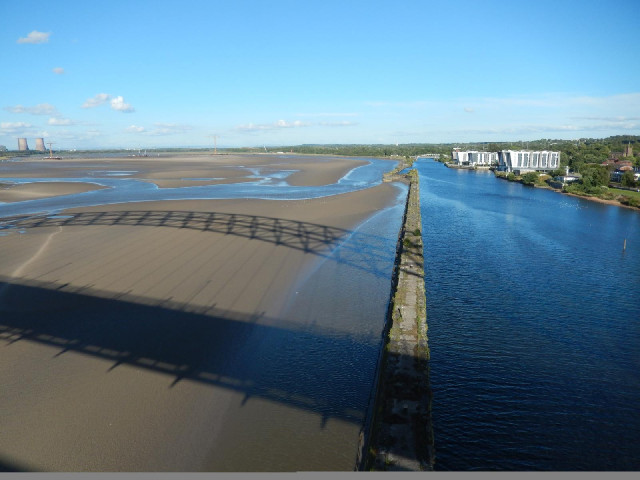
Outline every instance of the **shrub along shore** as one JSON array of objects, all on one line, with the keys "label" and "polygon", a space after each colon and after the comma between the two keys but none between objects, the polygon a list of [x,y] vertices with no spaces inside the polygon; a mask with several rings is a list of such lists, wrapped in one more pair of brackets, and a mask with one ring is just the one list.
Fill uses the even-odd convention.
[{"label": "shrub along shore", "polygon": [[588,176],[580,181],[568,184],[564,184],[554,181],[552,176],[535,172],[529,172],[520,176],[513,173],[494,171],[496,177],[510,181],[517,182],[539,188],[546,188],[558,192],[567,194],[573,196],[578,196],[590,200],[608,204],[640,209],[640,192],[637,191],[618,188],[612,185],[603,185]]}]

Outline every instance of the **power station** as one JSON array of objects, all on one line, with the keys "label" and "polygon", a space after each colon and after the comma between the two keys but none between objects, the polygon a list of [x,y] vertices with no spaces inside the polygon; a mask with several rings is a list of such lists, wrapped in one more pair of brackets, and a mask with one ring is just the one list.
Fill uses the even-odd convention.
[{"label": "power station", "polygon": [[[45,146],[44,138],[35,138],[35,151],[46,152],[47,150]],[[29,151],[29,147],[27,142],[27,138],[18,138],[18,151]],[[46,158],[53,159],[58,159],[61,157],[54,157],[51,148],[53,142],[49,142],[49,149],[50,155]]]}]

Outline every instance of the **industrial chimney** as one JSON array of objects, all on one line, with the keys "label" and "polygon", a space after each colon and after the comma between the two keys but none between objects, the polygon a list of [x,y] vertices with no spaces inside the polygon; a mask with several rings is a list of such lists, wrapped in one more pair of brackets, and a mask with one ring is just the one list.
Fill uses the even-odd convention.
[{"label": "industrial chimney", "polygon": [[19,151],[27,151],[29,150],[26,138],[18,138],[18,143]]},{"label": "industrial chimney", "polygon": [[43,138],[36,138],[35,141],[36,142],[35,146],[35,150],[38,151],[42,151],[42,152],[46,151],[44,142]]}]

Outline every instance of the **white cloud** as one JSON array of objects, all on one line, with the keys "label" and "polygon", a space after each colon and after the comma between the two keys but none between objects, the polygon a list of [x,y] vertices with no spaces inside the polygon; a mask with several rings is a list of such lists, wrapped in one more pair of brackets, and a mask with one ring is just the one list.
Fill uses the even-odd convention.
[{"label": "white cloud", "polygon": [[356,113],[328,113],[322,112],[320,113],[301,113],[297,114],[297,116],[308,117],[354,117],[359,115]]},{"label": "white cloud", "polygon": [[[55,138],[74,142],[91,140],[98,137],[102,136],[102,132],[98,130],[94,129],[90,129],[85,131],[58,130],[57,130],[55,134]],[[47,132],[43,132],[45,133],[44,137],[48,136]]]},{"label": "white cloud", "polygon": [[76,124],[70,119],[68,119],[60,117],[50,117],[48,121],[48,125],[55,126],[68,126]]},{"label": "white cloud", "polygon": [[498,137],[503,140],[510,138],[538,138],[542,136],[556,135],[560,138],[576,138],[596,134],[599,136],[606,136],[618,134],[625,132],[632,133],[640,128],[640,122],[611,126],[613,125],[605,123],[579,124],[568,123],[564,124],[560,123],[556,124],[527,124],[489,127],[483,128],[464,128],[445,130],[431,130],[428,134],[445,134],[449,136],[454,135],[459,138],[469,138],[473,137],[479,139],[489,137]]},{"label": "white cloud", "polygon": [[111,99],[110,103],[112,109],[126,113],[134,112],[134,108],[129,104],[124,102],[124,100],[122,96],[118,96],[116,97]]},{"label": "white cloud", "polygon": [[28,128],[32,126],[32,125],[27,123],[21,122],[0,122],[0,127],[4,129],[15,128]]},{"label": "white cloud", "polygon": [[293,128],[309,126],[311,124],[304,122],[298,120],[293,122],[287,122],[283,120],[278,120],[275,124],[276,129],[277,128]]},{"label": "white cloud", "polygon": [[82,108],[94,108],[106,103],[109,102],[112,109],[120,112],[127,113],[134,112],[135,110],[131,105],[125,102],[123,96],[113,96],[109,94],[105,93],[99,93],[93,97],[86,100],[82,106]]},{"label": "white cloud", "polygon": [[155,129],[149,131],[145,133],[152,136],[159,136],[172,135],[186,132],[192,130],[192,126],[180,124],[170,123],[155,123]]},{"label": "white cloud", "polygon": [[155,128],[151,129],[148,129],[142,126],[134,125],[124,128],[125,132],[129,133],[140,134],[148,136],[166,136],[185,133],[193,129],[193,127],[189,125],[170,123],[164,123],[158,122],[154,124]]},{"label": "white cloud", "polygon": [[27,37],[22,37],[17,40],[17,43],[22,44],[36,44],[47,43],[51,34],[50,32],[44,33],[46,32],[41,32],[34,30],[27,35]]},{"label": "white cloud", "polygon": [[65,72],[64,68],[60,67],[56,67],[52,69],[53,73],[60,75],[64,74]]},{"label": "white cloud", "polygon": [[373,107],[391,107],[414,108],[421,108],[427,106],[432,102],[420,100],[414,101],[399,102],[391,101],[370,101],[364,102],[365,105]]},{"label": "white cloud", "polygon": [[0,122],[0,128],[4,133],[9,134],[14,134],[22,132],[27,129],[32,128],[31,124],[23,122]]},{"label": "white cloud", "polygon": [[82,106],[82,108],[93,108],[105,103],[112,97],[108,94],[104,93],[99,93],[93,97],[86,100]]},{"label": "white cloud", "polygon": [[321,122],[317,125],[323,126],[336,127],[345,127],[358,125],[358,123],[357,122],[345,121],[341,121],[337,122]]},{"label": "white cloud", "polygon": [[258,125],[251,123],[243,125],[236,126],[236,130],[237,130],[249,132],[256,131],[271,129],[273,128],[272,126],[262,125]]},{"label": "white cloud", "polygon": [[619,108],[631,105],[640,105],[640,93],[634,93],[614,95],[598,97],[596,96],[584,96],[567,93],[545,93],[547,94],[529,95],[523,95],[503,97],[488,97],[473,99],[458,99],[457,101],[475,105],[479,105],[488,109],[498,109],[531,107],[557,109],[576,108],[580,107],[597,108]]},{"label": "white cloud", "polygon": [[462,97],[456,98],[407,101],[374,101],[364,102],[366,106],[381,108],[427,108],[439,111],[454,108],[461,108],[467,113],[494,111],[499,112],[512,111],[516,112],[533,111],[541,112],[553,110],[584,109],[592,109],[627,110],[632,107],[637,110],[640,105],[640,93],[632,93],[603,96],[588,96],[569,93],[554,92],[528,95],[516,95],[501,97]]},{"label": "white cloud", "polygon": [[5,107],[3,109],[12,113],[27,113],[35,115],[53,115],[57,112],[56,108],[52,105],[47,103],[42,103],[44,104],[39,104],[32,107],[27,107],[20,105]]},{"label": "white cloud", "polygon": [[[346,120],[341,121],[305,122],[299,120],[291,122],[283,120],[279,120],[269,124],[257,124],[251,123],[237,126],[234,130],[244,133],[255,133],[272,131],[289,129],[293,129],[311,127],[351,127],[359,124],[356,122]],[[316,115],[320,117],[325,115]]]},{"label": "white cloud", "polygon": [[634,116],[630,117],[620,116],[611,117],[595,116],[584,116],[582,117],[573,117],[574,119],[587,120],[596,120],[615,123],[622,122],[636,121],[640,120],[640,117]]},{"label": "white cloud", "polygon": [[251,123],[243,125],[236,127],[236,130],[247,132],[267,131],[272,130],[291,128],[307,127],[311,125],[310,123],[300,121],[288,122],[284,120],[279,120],[275,122],[270,124],[255,124]]}]

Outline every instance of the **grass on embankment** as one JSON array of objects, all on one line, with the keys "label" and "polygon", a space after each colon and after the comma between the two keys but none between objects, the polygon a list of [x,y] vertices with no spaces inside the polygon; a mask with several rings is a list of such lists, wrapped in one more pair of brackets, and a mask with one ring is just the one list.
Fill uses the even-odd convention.
[{"label": "grass on embankment", "polygon": [[632,190],[625,190],[613,187],[597,187],[589,189],[585,189],[581,184],[577,183],[566,185],[561,189],[549,184],[551,177],[547,175],[540,175],[533,181],[528,182],[525,176],[519,176],[512,173],[501,172],[495,171],[495,177],[540,188],[547,188],[559,192],[571,194],[587,198],[591,198],[603,200],[611,202],[616,202],[621,205],[640,208],[640,192]]},{"label": "grass on embankment", "polygon": [[621,195],[626,196],[640,200],[640,192],[636,191],[629,190],[625,190],[614,188],[609,188],[609,191],[617,195]]}]

